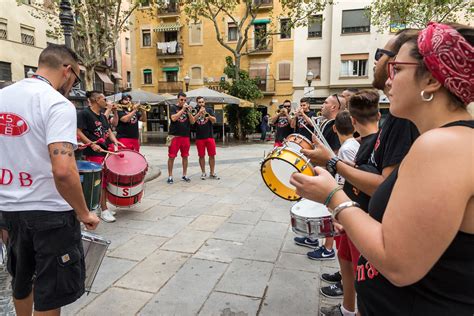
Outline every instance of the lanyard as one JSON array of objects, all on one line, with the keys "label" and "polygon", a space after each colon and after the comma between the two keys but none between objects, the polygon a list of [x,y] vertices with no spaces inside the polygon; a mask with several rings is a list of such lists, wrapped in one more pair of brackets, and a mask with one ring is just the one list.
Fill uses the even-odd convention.
[{"label": "lanyard", "polygon": [[52,86],[51,82],[47,79],[44,77],[40,75],[34,74],[36,75],[34,75],[31,77],[42,81],[50,85],[51,86]]}]

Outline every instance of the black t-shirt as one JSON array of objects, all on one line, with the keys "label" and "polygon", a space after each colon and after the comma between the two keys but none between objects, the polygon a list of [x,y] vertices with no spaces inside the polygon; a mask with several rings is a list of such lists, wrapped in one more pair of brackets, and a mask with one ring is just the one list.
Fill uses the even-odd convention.
[{"label": "black t-shirt", "polygon": [[139,137],[139,121],[141,117],[141,113],[140,112],[136,112],[132,117],[129,122],[122,122],[120,119],[131,112],[125,110],[123,111],[118,111],[119,122],[116,128],[117,132],[117,138],[129,138],[138,139]]},{"label": "black t-shirt", "polygon": [[[179,136],[189,137],[190,135],[190,123],[188,115],[185,111],[175,122],[171,120],[169,133],[170,135]],[[170,117],[178,112],[182,109],[175,105],[173,105],[170,109]]]},{"label": "black t-shirt", "polygon": [[[197,118],[195,122],[196,134],[196,139],[202,139],[213,138],[213,125],[211,121],[207,118],[204,116],[202,116]],[[207,108],[206,106],[206,111],[209,115],[214,116],[215,116],[214,111],[212,108]]]},{"label": "black t-shirt", "polygon": [[[355,158],[355,162],[356,168],[365,171],[373,173],[379,173],[375,167],[370,164],[370,157],[377,139],[378,133],[374,133],[364,137],[361,140],[361,144]],[[358,202],[363,210],[366,211],[368,210],[368,205],[370,200],[370,196],[369,196],[354,186],[346,179],[343,188],[344,191],[352,201]]]},{"label": "black t-shirt", "polygon": [[[474,315],[474,234],[469,234],[459,231],[449,246],[432,268],[421,280],[411,285],[403,287],[398,287],[389,282],[384,276],[377,271],[375,267],[362,256],[359,258],[356,288],[358,295],[358,308],[362,315]],[[398,175],[398,166],[378,188],[371,199],[369,206],[369,215],[381,223]],[[474,129],[474,121],[460,121],[448,124],[444,127],[463,125]]]},{"label": "black t-shirt", "polygon": [[[296,118],[296,129],[295,127],[296,133],[303,135],[311,141],[312,138],[312,134],[303,126],[305,126],[310,129],[308,130],[314,131],[314,128],[312,124],[307,122],[306,121],[303,117],[300,116]],[[315,113],[312,111],[308,111],[304,113],[310,118],[315,116]]]},{"label": "black t-shirt", "polygon": [[336,152],[341,146],[337,133],[333,130],[333,127],[335,123],[335,119],[331,119],[326,121],[322,124],[322,133],[332,150]]},{"label": "black t-shirt", "polygon": [[[107,119],[103,113],[99,115],[93,112],[90,108],[86,108],[78,113],[77,118],[77,127],[82,130],[85,136],[92,141],[96,141],[100,138],[103,138],[106,142],[102,144],[98,144],[106,151],[109,143],[110,143],[108,138],[109,136],[109,129],[110,127]],[[84,155],[89,156],[105,156],[105,153],[99,153],[92,150],[89,145],[84,151]]]},{"label": "black t-shirt", "polygon": [[281,142],[289,135],[295,131],[291,127],[290,122],[287,117],[288,116],[279,116],[274,124],[276,128],[276,130],[275,141],[280,142]]},{"label": "black t-shirt", "polygon": [[419,135],[419,132],[414,124],[407,120],[395,117],[389,114],[379,131],[379,135],[374,147],[370,160],[372,165],[373,165],[378,169],[380,174],[385,167],[399,164],[408,152],[412,144]]}]

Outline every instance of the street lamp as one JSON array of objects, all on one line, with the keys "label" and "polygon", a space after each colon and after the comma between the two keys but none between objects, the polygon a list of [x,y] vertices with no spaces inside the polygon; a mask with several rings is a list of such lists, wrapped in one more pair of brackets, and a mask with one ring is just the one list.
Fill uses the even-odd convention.
[{"label": "street lamp", "polygon": [[188,74],[183,78],[183,79],[185,83],[186,88],[186,92],[187,92],[189,88],[189,84],[191,79]]},{"label": "street lamp", "polygon": [[308,83],[308,87],[311,87],[311,83],[314,78],[314,75],[311,70],[309,70],[306,75],[306,79]]},{"label": "street lamp", "polygon": [[65,43],[66,47],[71,48],[72,48],[72,40],[71,42],[72,33],[74,26],[74,17],[71,8],[71,4],[69,0],[61,0],[60,5],[60,12],[59,17],[61,26],[62,26],[65,39]]},{"label": "street lamp", "polygon": [[27,76],[28,78],[32,78],[32,76],[36,73],[31,69],[33,68],[29,68],[28,73],[27,71]]}]

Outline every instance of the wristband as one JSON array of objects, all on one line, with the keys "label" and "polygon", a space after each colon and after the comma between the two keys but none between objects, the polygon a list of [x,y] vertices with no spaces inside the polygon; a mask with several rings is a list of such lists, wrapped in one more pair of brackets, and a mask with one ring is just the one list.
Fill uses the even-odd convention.
[{"label": "wristband", "polygon": [[332,217],[335,220],[337,220],[337,217],[341,211],[347,208],[352,207],[360,207],[360,206],[357,202],[351,201],[347,201],[340,204],[333,210]]},{"label": "wristband", "polygon": [[325,207],[326,205],[327,207],[330,202],[332,198],[337,191],[342,190],[342,187],[340,186],[338,186],[332,190],[327,197],[324,203]]}]

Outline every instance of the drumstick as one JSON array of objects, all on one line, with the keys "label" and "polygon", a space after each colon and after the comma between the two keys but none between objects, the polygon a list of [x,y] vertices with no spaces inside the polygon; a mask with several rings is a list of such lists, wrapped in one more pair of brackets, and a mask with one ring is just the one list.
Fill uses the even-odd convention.
[{"label": "drumstick", "polygon": [[78,143],[78,148],[81,149],[81,150],[93,145],[94,144],[101,144],[105,143],[105,142],[104,138],[100,138],[96,141],[94,141],[87,144],[82,143]]},{"label": "drumstick", "polygon": [[327,150],[328,148],[334,157],[336,155],[328,143],[319,127],[318,126],[313,119],[315,118],[311,116],[310,120],[315,130],[318,135],[317,136],[315,135],[327,148]]},{"label": "drumstick", "polygon": [[108,154],[116,155],[120,158],[123,158],[124,157],[124,153],[116,152],[109,151],[105,150],[100,151]]},{"label": "drumstick", "polygon": [[312,131],[304,124],[301,125],[306,128],[311,134],[317,137],[317,135]]}]

